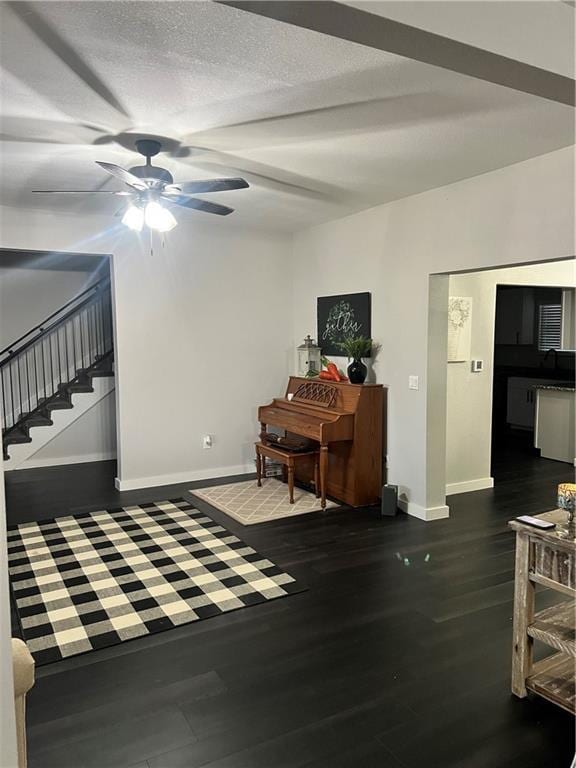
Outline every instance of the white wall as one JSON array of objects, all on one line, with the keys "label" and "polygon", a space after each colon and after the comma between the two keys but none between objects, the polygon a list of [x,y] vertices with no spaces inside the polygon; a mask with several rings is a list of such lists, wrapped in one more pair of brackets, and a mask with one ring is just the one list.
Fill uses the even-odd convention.
[{"label": "white wall", "polygon": [[[170,240],[151,255],[148,247],[136,248],[134,236],[129,238],[132,247],[114,253],[114,272],[117,339],[117,387],[119,407],[120,487],[125,488],[242,472],[253,468],[254,442],[258,435],[257,407],[284,390],[288,371],[291,307],[290,247],[286,238],[230,229],[221,221],[205,223],[193,216],[189,224],[182,221],[170,234]],[[205,451],[201,445],[203,434],[213,434],[213,448]]]},{"label": "white wall", "polygon": [[473,300],[471,335],[471,357],[485,361],[483,373],[471,373],[470,362],[448,363],[447,368],[447,426],[446,449],[446,480],[448,493],[489,487],[493,484],[490,475],[493,371],[496,291],[498,285],[576,286],[575,263],[571,260],[567,261],[449,276],[449,294],[455,296],[470,296]]},{"label": "white wall", "polygon": [[[373,336],[382,346],[375,368],[377,380],[388,387],[388,433],[389,481],[399,485],[409,512],[428,520],[445,515],[445,470],[446,334],[444,327],[448,290],[447,279],[434,278],[444,284],[430,293],[430,274],[551,259],[574,255],[574,196],[573,149],[568,148],[484,175],[378,207],[298,233],[294,243],[294,299],[293,344],[316,329],[316,296],[369,290],[372,294]],[[408,375],[419,375],[420,390],[408,390]],[[427,404],[427,376],[435,394]]]},{"label": "white wall", "polygon": [[[112,391],[84,413],[76,420],[60,432],[49,442],[22,464],[19,469],[106,460],[116,458],[116,413],[115,390]],[[78,394],[72,397],[77,401],[84,395]],[[34,429],[31,434],[34,443]]]},{"label": "white wall", "polygon": [[[179,226],[166,236],[164,246],[157,241],[151,254],[149,242],[106,217],[76,217],[4,208],[0,213],[0,247],[44,248],[112,254],[116,342],[115,347],[119,475],[121,489],[241,472],[252,465],[253,443],[258,433],[256,408],[284,389],[290,361],[291,288],[290,239],[242,229],[227,219],[210,220],[201,214],[183,211]],[[202,434],[214,434],[214,446],[210,451],[201,448]]]},{"label": "white wall", "polygon": [[92,273],[77,271],[70,271],[35,268],[0,268],[0,349],[2,349],[48,317],[94,281]]}]

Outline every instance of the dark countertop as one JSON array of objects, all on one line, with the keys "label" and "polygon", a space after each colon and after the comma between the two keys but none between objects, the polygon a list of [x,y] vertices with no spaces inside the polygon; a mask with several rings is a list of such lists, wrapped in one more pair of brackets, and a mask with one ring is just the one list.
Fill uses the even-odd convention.
[{"label": "dark countertop", "polygon": [[564,384],[559,382],[559,383],[554,385],[550,384],[536,384],[532,385],[533,390],[534,389],[558,391],[576,392],[576,387],[572,385],[568,384]]}]

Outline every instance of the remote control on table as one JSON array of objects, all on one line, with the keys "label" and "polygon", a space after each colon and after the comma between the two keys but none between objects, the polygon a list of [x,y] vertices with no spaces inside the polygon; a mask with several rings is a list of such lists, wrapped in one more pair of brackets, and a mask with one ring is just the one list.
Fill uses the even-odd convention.
[{"label": "remote control on table", "polygon": [[550,530],[555,528],[556,524],[552,522],[545,521],[531,516],[524,515],[516,518],[516,520],[524,524],[543,530]]}]

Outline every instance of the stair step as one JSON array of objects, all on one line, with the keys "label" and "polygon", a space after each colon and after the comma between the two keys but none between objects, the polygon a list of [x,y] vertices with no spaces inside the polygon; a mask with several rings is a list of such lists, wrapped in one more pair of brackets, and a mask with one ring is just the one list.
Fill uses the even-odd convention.
[{"label": "stair step", "polygon": [[37,413],[32,415],[25,418],[25,424],[27,428],[39,426],[51,426],[53,423],[52,419],[47,415],[42,413]]},{"label": "stair step", "polygon": [[102,367],[98,366],[88,370],[86,369],[81,369],[77,371],[77,376],[82,377],[91,378],[97,376],[114,376],[114,371],[108,360],[106,364],[102,364]]},{"label": "stair step", "polygon": [[110,377],[114,376],[114,371],[110,369],[111,370],[105,369],[96,369],[92,371],[91,370],[90,375],[93,377]]},{"label": "stair step", "polygon": [[69,384],[63,384],[59,386],[59,391],[66,393],[91,393],[95,390],[89,381],[87,382],[77,382]]},{"label": "stair step", "polygon": [[40,400],[39,403],[45,410],[70,409],[74,406],[65,392],[62,395],[57,398],[53,398],[48,400]]},{"label": "stair step", "polygon": [[4,447],[5,447],[11,444],[16,444],[29,443],[33,441],[27,434],[24,430],[17,429],[13,431],[8,434],[4,435],[3,440]]}]

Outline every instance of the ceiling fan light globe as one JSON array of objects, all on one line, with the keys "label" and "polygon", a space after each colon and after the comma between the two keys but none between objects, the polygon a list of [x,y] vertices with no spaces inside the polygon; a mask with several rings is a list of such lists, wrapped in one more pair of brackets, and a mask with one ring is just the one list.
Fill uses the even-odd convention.
[{"label": "ceiling fan light globe", "polygon": [[144,213],[141,208],[131,205],[125,213],[122,219],[122,223],[129,228],[135,231],[141,231],[144,223]]},{"label": "ceiling fan light globe", "polygon": [[152,201],[147,204],[144,213],[144,219],[147,226],[151,229],[161,232],[166,232],[171,230],[177,225],[177,221],[170,211],[165,208],[158,202]]}]

